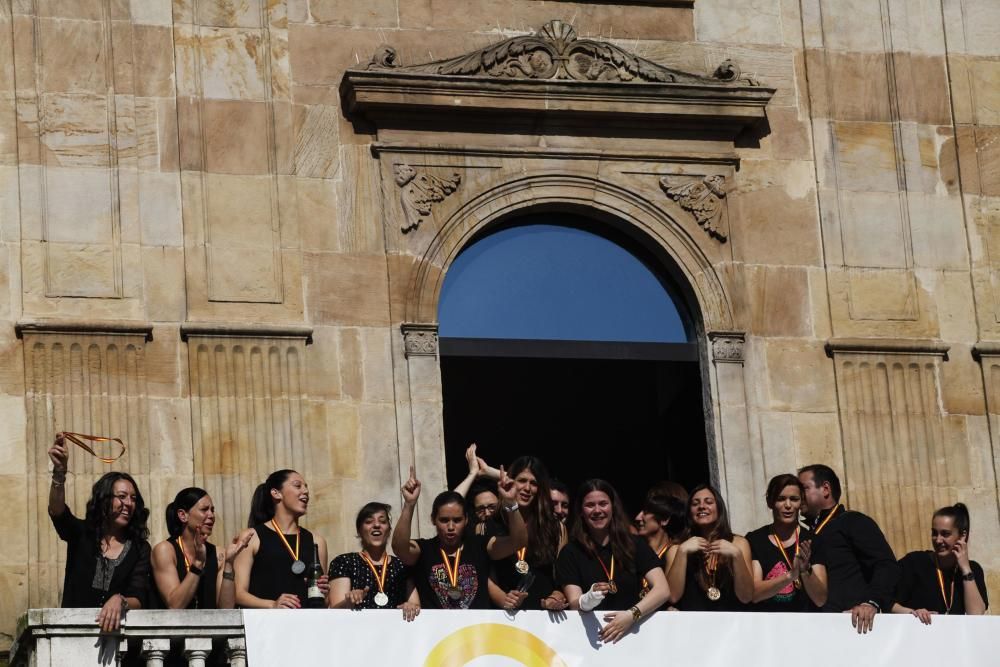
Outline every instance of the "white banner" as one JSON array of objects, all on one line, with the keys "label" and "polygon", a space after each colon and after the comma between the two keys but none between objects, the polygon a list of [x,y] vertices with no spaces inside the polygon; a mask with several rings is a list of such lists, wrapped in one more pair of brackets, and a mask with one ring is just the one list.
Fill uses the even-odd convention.
[{"label": "white banner", "polygon": [[398,610],[244,610],[249,667],[359,665],[382,665],[424,667],[515,667],[588,667],[633,665],[764,666],[803,664],[814,667],[893,665],[911,667],[922,665],[983,667],[1000,663],[1000,617],[935,617],[930,627],[907,615],[878,615],[873,632],[859,636],[851,626],[849,614],[709,613],[658,612],[614,645],[603,645],[598,641],[599,615],[574,612],[557,615],[546,612],[518,612],[515,617],[499,611],[425,611],[412,623],[404,623]]}]

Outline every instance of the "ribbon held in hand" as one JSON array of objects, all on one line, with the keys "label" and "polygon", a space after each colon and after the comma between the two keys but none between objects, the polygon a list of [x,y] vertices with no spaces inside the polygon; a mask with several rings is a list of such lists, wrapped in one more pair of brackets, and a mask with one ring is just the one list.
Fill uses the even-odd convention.
[{"label": "ribbon held in hand", "polygon": [[[119,438],[113,438],[69,432],[61,432],[65,439],[75,444],[96,458],[105,463],[110,464],[121,458],[125,453],[127,448],[124,442]],[[104,457],[99,455],[85,440],[97,443],[108,442],[106,443],[116,442],[121,446],[121,450],[116,457]]]}]

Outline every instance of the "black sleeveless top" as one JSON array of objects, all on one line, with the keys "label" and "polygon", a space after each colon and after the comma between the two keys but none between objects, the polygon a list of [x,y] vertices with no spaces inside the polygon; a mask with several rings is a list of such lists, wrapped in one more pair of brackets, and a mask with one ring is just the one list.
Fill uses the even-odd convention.
[{"label": "black sleeveless top", "polygon": [[[218,569],[218,559],[215,545],[206,542],[206,554],[205,565],[193,598],[186,608],[191,609],[217,609],[217,597],[216,592]],[[181,582],[188,573],[183,554],[176,538],[170,538],[169,542],[173,548],[176,561],[177,574]],[[162,607],[167,608],[165,600]]]},{"label": "black sleeveless top", "polygon": [[[254,526],[260,542],[259,550],[255,556],[250,575],[248,593],[262,599],[275,600],[285,593],[295,594],[304,605],[307,599],[306,574],[296,575],[290,571],[294,560],[279,536],[272,528],[269,522]],[[308,567],[313,560],[314,540],[311,532],[300,527],[301,545],[298,558]],[[284,536],[293,551],[296,547],[297,536],[293,534]]]},{"label": "black sleeveless top", "polygon": [[733,582],[731,578],[717,585],[721,594],[720,600],[715,601],[709,599],[706,590],[702,588],[696,575],[697,571],[689,559],[685,580],[684,593],[675,606],[681,611],[745,611],[746,607],[736,596]]}]

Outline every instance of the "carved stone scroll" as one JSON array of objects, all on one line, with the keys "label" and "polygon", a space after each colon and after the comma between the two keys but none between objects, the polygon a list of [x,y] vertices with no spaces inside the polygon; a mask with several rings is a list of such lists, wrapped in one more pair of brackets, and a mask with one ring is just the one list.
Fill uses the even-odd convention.
[{"label": "carved stone scroll", "polygon": [[709,175],[697,180],[692,180],[688,177],[676,176],[665,176],[660,179],[660,186],[667,196],[693,215],[700,226],[711,235],[722,241],[727,240],[728,230],[724,222],[725,177],[721,175]]},{"label": "carved stone scroll", "polygon": [[578,38],[574,27],[557,19],[543,25],[536,34],[511,38],[477,51],[453,58],[409,66],[399,66],[396,52],[390,46],[380,46],[367,69],[394,69],[405,72],[458,76],[479,76],[513,79],[542,79],[619,82],[676,83],[731,83],[745,86],[758,84],[750,79],[739,79],[739,68],[730,61],[722,63],[711,78],[668,68],[629,52],[609,42]]},{"label": "carved stone scroll", "polygon": [[434,324],[417,324],[405,323],[400,326],[404,339],[404,344],[406,357],[417,356],[436,356],[438,352],[438,327]]},{"label": "carved stone scroll", "polygon": [[455,172],[445,178],[419,171],[408,165],[400,164],[394,166],[394,181],[401,190],[400,200],[406,221],[401,228],[404,234],[417,229],[425,216],[430,215],[432,205],[442,201],[456,190],[461,181],[461,174]]}]

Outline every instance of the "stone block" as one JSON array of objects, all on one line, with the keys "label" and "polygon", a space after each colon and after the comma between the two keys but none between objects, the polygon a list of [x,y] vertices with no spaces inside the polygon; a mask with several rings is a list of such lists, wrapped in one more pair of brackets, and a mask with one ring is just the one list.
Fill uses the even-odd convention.
[{"label": "stone block", "polygon": [[[341,351],[339,343],[340,334],[337,328],[317,326],[313,331],[313,342],[310,348],[310,365],[308,395],[312,398],[332,400],[340,399],[342,395],[341,384]],[[348,364],[356,364],[356,360],[351,359]],[[351,378],[356,381],[356,377]]]},{"label": "stone block", "polygon": [[398,26],[397,4],[395,0],[374,0],[363,4],[348,0],[312,0],[309,4],[309,12],[314,23],[354,27],[393,28]]},{"label": "stone block", "polygon": [[340,212],[338,207],[337,186],[335,182],[326,179],[298,178],[297,183],[297,193],[296,202],[303,249],[315,252],[331,251],[336,252],[340,250],[339,227]]},{"label": "stone block", "polygon": [[111,175],[108,169],[94,170],[47,168],[44,175],[46,188],[46,241],[85,244],[107,244],[113,242],[112,223]]},{"label": "stone block", "polygon": [[272,120],[268,105],[262,102],[239,100],[203,100],[201,104],[201,139],[205,171],[217,174],[252,175],[268,174],[271,170],[270,162],[274,159],[274,148],[270,140],[271,132],[268,127]]},{"label": "stone block", "polygon": [[792,420],[795,413],[783,412],[761,411],[758,416],[760,433],[761,446],[765,463],[764,476],[759,482],[766,485],[767,481],[774,476],[794,471],[794,464],[796,460],[795,449],[793,442]]},{"label": "stone block", "polygon": [[142,25],[171,26],[173,22],[171,0],[129,0],[129,10],[133,23]]},{"label": "stone block", "polygon": [[179,247],[183,245],[183,224],[181,214],[181,201],[180,182],[176,173],[160,173],[140,172],[138,176],[140,194],[139,199],[141,241],[143,246],[160,246]]},{"label": "stone block", "polygon": [[753,0],[749,3],[744,0],[700,0],[695,5],[695,30],[698,41],[746,44],[781,44],[783,40],[781,15],[782,9],[780,0]]},{"label": "stone block", "polygon": [[266,96],[263,47],[264,41],[261,29],[206,28],[175,30],[175,57],[178,86],[177,95],[228,100],[264,100]]},{"label": "stone block", "polygon": [[[175,96],[173,38],[172,31],[169,26],[153,25],[136,25],[132,28],[134,32],[136,95],[144,97],[171,97]],[[157,4],[154,0],[150,4]]]},{"label": "stone block", "polygon": [[822,463],[842,472],[844,468],[839,419],[836,413],[792,413],[792,435],[795,447],[795,460],[788,463],[789,467],[799,468],[816,463]]},{"label": "stone block", "polygon": [[982,376],[982,367],[972,358],[970,344],[953,344],[949,352],[949,362],[941,365],[941,390],[944,412],[953,415],[986,415],[986,401]]},{"label": "stone block", "polygon": [[763,336],[810,337],[813,332],[808,270],[802,267],[746,266],[746,273],[751,313],[751,330],[754,334]]},{"label": "stone block", "polygon": [[365,328],[360,330],[363,352],[364,400],[371,403],[384,402],[390,403],[394,401],[392,353],[389,328]]},{"label": "stone block", "polygon": [[841,223],[841,240],[846,265],[861,267],[876,267],[900,269],[908,265],[907,239],[901,201],[897,194],[877,192],[857,192],[841,191],[839,202],[843,216]]},{"label": "stone block", "polygon": [[798,110],[794,107],[776,107],[768,109],[767,115],[771,133],[762,143],[762,147],[770,144],[771,155],[776,159],[787,160],[812,160],[812,148],[810,130],[808,121],[800,119]]},{"label": "stone block", "polygon": [[383,221],[384,215],[378,203],[382,197],[382,183],[379,176],[379,163],[371,157],[369,146],[349,145],[341,147],[340,166],[340,177],[337,194],[339,211],[337,226],[342,251],[356,253],[385,253]]},{"label": "stone block", "polygon": [[847,277],[850,317],[857,320],[917,320],[921,313],[914,273],[907,269],[876,269],[856,268],[847,271]]},{"label": "stone block", "polygon": [[385,257],[370,255],[351,255],[331,253],[311,253],[304,253],[305,269],[308,279],[307,305],[312,317],[312,321],[318,324],[340,324],[362,326],[387,326],[389,317],[388,290]]},{"label": "stone block", "polygon": [[150,464],[153,470],[170,471],[173,475],[190,479],[194,476],[192,451],[190,402],[185,398],[149,398],[147,402],[150,439],[152,445],[150,453]]},{"label": "stone block", "polygon": [[823,37],[826,48],[838,51],[863,52],[881,52],[885,50],[885,41],[881,5],[864,0],[820,0]]},{"label": "stone block", "polygon": [[[28,569],[22,560],[20,564],[0,567],[0,618],[5,619],[0,626],[0,635],[5,646],[15,635],[17,618],[28,609]],[[52,596],[51,600],[55,603],[56,597]]]},{"label": "stone block", "polygon": [[[364,476],[371,479],[374,485],[380,485],[397,477],[399,468],[399,450],[397,444],[395,406],[391,404],[361,404],[360,409],[360,444],[363,455],[363,464]],[[428,486],[428,488],[444,488],[444,484],[440,486]]]},{"label": "stone block", "polygon": [[295,142],[293,159],[295,168],[295,173],[299,176],[314,178],[333,178],[337,173],[340,163],[340,152],[339,139],[341,115],[337,106],[315,104],[306,106],[296,106],[293,121]]},{"label": "stone block", "polygon": [[184,320],[186,310],[184,252],[182,248],[161,246],[142,249],[143,299],[148,320],[160,322],[176,322]]},{"label": "stone block", "polygon": [[108,47],[103,33],[104,27],[100,21],[62,20],[41,18],[36,21],[42,67],[38,68],[40,91],[71,93],[105,94],[109,84],[105,72]]},{"label": "stone block", "polygon": [[[2,388],[4,392],[0,397],[0,415],[4,428],[0,435],[0,456],[3,456],[5,474],[15,476],[27,473],[26,436],[26,425],[27,419],[24,395],[14,395],[13,391],[17,389],[17,385],[6,385]],[[23,378],[19,384],[23,387]]]},{"label": "stone block", "polygon": [[975,58],[971,60],[969,64],[970,83],[972,91],[974,104],[972,122],[982,125],[1000,125],[1000,61],[996,60]]},{"label": "stone block", "polygon": [[910,222],[910,232],[914,263],[917,267],[960,271],[968,269],[969,261],[961,199],[957,197],[944,197],[911,193],[907,197]]},{"label": "stone block", "polygon": [[838,122],[833,124],[833,132],[836,172],[830,176],[837,178],[835,182],[824,182],[828,186],[853,191],[897,192],[900,188],[897,172],[897,149],[893,126],[887,123],[857,123]]},{"label": "stone block", "polygon": [[119,292],[117,285],[119,276],[115,262],[116,249],[108,244],[87,244],[51,242],[46,244],[47,296],[116,297]]},{"label": "stone block", "polygon": [[344,328],[339,331],[338,357],[340,372],[340,382],[344,396],[360,401],[364,395],[363,350],[360,332],[357,328]]},{"label": "stone block", "polygon": [[[769,340],[763,342],[766,357],[767,375],[771,409],[807,412],[829,412],[836,409],[833,364],[827,357],[821,343],[791,340]],[[803,376],[812,379],[809,383],[802,383]]]},{"label": "stone block", "polygon": [[[340,478],[349,478],[356,479],[361,477],[361,466],[360,415],[357,404],[350,402],[333,401],[326,404],[327,428],[331,450],[330,465],[330,474]],[[367,470],[364,476],[368,477]]]}]

